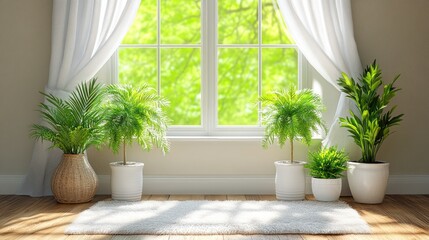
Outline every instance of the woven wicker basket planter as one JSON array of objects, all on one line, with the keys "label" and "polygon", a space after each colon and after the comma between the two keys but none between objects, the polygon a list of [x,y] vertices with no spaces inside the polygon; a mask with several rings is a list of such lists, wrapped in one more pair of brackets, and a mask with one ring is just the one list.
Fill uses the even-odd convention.
[{"label": "woven wicker basket planter", "polygon": [[97,185],[97,177],[95,173],[84,154],[64,154],[62,159],[53,176],[51,184],[51,189],[56,200],[61,203],[82,203],[91,201],[94,197]]}]

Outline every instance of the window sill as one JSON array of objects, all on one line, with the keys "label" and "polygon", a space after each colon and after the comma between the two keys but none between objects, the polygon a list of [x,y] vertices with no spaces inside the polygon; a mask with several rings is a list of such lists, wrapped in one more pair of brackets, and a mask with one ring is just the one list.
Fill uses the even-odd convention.
[{"label": "window sill", "polygon": [[229,141],[260,141],[264,138],[261,136],[167,136],[168,140],[173,141],[195,141],[199,142],[214,141],[222,141],[220,142]]},{"label": "window sill", "polygon": [[[233,141],[240,142],[255,141],[259,142],[263,140],[263,136],[167,136],[168,140],[175,142],[176,141],[181,142],[179,141],[200,142],[222,142]],[[320,136],[315,136],[311,139],[318,141],[322,140],[324,139]]]}]

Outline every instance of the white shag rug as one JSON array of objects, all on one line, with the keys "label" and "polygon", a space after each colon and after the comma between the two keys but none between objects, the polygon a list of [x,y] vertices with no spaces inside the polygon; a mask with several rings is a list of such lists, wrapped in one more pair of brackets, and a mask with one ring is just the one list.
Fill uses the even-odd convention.
[{"label": "white shag rug", "polygon": [[368,225],[359,215],[356,211],[343,202],[293,201],[143,201],[139,202],[101,201],[79,215],[66,230],[66,234],[177,234],[182,235],[203,234],[283,234],[287,233],[326,234],[369,233],[370,229]]}]

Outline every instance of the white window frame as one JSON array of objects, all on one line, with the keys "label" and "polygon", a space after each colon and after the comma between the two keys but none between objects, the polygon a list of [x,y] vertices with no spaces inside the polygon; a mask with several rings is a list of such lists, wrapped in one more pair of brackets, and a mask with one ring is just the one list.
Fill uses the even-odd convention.
[{"label": "white window frame", "polygon": [[[298,48],[296,44],[262,44],[262,0],[258,0],[258,44],[218,44],[217,33],[217,0],[201,0],[201,44],[160,44],[160,17],[160,4],[161,0],[157,0],[158,8],[157,6],[158,33],[157,44],[146,44],[142,45],[136,44],[121,44],[118,49],[101,72],[102,76],[106,75],[109,83],[117,83],[119,79],[118,66],[119,68],[119,59],[118,50],[122,48],[148,48],[157,49],[158,58],[158,92],[161,88],[160,74],[161,62],[160,54],[161,48],[191,48],[200,47],[201,52],[201,126],[170,126],[167,135],[171,137],[204,137],[208,136],[221,137],[262,137],[264,129],[263,126],[219,126],[217,123],[217,76],[218,78],[217,68],[218,58],[213,56],[218,56],[218,48],[258,48],[258,61],[259,65],[258,78],[258,95],[261,96],[262,82],[262,48],[295,48],[298,54],[298,87],[301,89],[308,86],[306,78],[307,72],[307,62]],[[261,123],[261,112],[258,116]],[[208,11],[211,9],[216,9],[213,11]]]}]

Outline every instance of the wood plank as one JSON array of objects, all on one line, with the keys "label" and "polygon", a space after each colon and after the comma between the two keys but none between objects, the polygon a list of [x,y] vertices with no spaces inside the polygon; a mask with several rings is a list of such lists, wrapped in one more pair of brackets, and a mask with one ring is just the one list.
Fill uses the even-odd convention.
[{"label": "wood plank", "polygon": [[179,201],[192,200],[203,200],[205,199],[204,195],[170,195],[168,200],[175,200]]},{"label": "wood plank", "polygon": [[206,195],[205,198],[205,200],[220,201],[222,201],[227,200],[227,196],[225,195]]},{"label": "wood plank", "polygon": [[259,195],[245,195],[246,200],[253,201],[257,201],[261,200]]},{"label": "wood plank", "polygon": [[148,200],[159,201],[164,201],[168,200],[169,196],[170,195],[151,195],[148,199]]},{"label": "wood plank", "polygon": [[244,195],[227,195],[227,200],[239,201],[243,201],[247,199],[246,198]]},{"label": "wood plank", "polygon": [[276,195],[259,195],[260,199],[260,200],[269,201],[275,201],[277,200],[275,196]]},{"label": "wood plank", "polygon": [[145,201],[150,199],[151,195],[144,195],[141,197],[141,201]]}]

